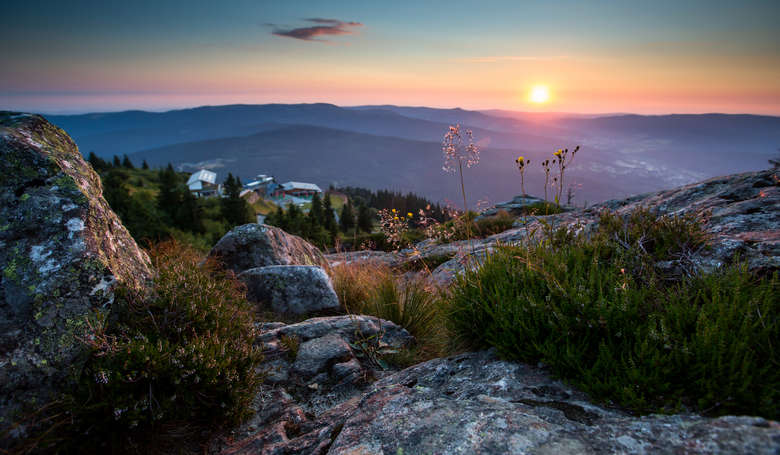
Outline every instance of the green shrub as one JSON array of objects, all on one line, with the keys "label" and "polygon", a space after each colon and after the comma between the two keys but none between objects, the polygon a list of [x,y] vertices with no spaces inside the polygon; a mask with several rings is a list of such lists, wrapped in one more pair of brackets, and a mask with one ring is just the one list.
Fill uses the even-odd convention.
[{"label": "green shrub", "polygon": [[149,296],[125,292],[116,304],[122,309],[110,330],[96,334],[87,341],[94,351],[83,373],[82,388],[73,398],[73,412],[77,425],[101,436],[99,441],[92,437],[88,442],[116,447],[124,446],[126,441],[139,441],[181,422],[213,430],[223,424],[238,422],[247,415],[260,380],[255,370],[261,359],[259,350],[254,346],[255,332],[251,305],[247,303],[242,289],[231,273],[220,270],[211,262],[199,267],[201,256],[190,248],[169,241],[151,251],[157,274],[153,290]]},{"label": "green shrub", "polygon": [[673,411],[683,406],[711,414],[748,413],[777,419],[780,396],[780,367],[775,345],[780,337],[778,277],[756,278],[740,267],[732,267],[710,275],[659,279],[653,263],[678,257],[688,248],[700,248],[703,240],[702,228],[688,218],[652,218],[648,212],[641,211],[622,217],[605,213],[595,234],[574,236],[555,231],[556,240],[530,246],[503,246],[485,260],[483,266],[460,277],[454,287],[447,322],[455,340],[477,348],[494,346],[503,357],[535,364],[540,361],[596,398],[611,400],[638,412]]}]

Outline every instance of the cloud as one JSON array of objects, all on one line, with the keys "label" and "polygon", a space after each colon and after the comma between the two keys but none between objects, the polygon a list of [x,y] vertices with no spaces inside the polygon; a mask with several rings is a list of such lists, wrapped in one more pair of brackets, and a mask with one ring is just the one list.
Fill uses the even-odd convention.
[{"label": "cloud", "polygon": [[364,26],[359,22],[347,22],[335,19],[319,18],[309,18],[304,20],[311,23],[318,24],[313,26],[288,29],[281,29],[274,25],[273,35],[297,39],[307,41],[318,41],[325,42],[329,40],[316,38],[325,35],[345,35],[352,34],[355,27]]}]

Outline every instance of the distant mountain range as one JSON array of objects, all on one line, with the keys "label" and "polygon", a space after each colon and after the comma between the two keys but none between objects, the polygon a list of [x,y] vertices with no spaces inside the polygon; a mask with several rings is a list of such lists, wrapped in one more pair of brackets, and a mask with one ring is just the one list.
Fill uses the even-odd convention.
[{"label": "distant mountain range", "polygon": [[581,145],[583,149],[567,171],[567,183],[577,183],[576,203],[594,202],[683,184],[711,176],[764,168],[780,147],[780,117],[718,114],[645,116],[625,114],[599,116],[501,111],[476,111],[383,105],[377,106],[342,107],[326,104],[208,106],[160,113],[139,111],[47,116],[49,120],[66,130],[76,141],[84,155],[92,151],[103,157],[127,154],[136,162],[146,159],[152,165],[171,163],[186,171],[206,166],[224,175],[230,171],[246,180],[261,172],[283,179],[309,180],[322,186],[333,184],[413,191],[438,200],[459,200],[459,187],[455,177],[442,172],[440,141],[450,124],[459,123],[471,129],[482,150],[481,164],[467,171],[466,181],[471,205],[484,198],[494,202],[507,199],[519,192],[519,175],[513,164],[517,154],[532,159],[526,175],[526,190],[540,196],[543,192],[543,173],[538,163],[558,148]]}]

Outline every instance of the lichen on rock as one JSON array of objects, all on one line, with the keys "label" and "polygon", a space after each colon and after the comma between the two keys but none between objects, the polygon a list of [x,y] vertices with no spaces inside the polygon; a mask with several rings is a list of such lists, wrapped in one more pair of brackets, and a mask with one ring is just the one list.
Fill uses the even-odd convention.
[{"label": "lichen on rock", "polygon": [[[0,391],[0,432],[26,412],[56,398],[78,375],[85,359],[86,350],[80,339],[101,326],[110,313],[117,282],[135,289],[141,289],[152,276],[148,257],[137,245],[103,198],[100,178],[83,159],[75,144],[65,132],[36,115],[0,111],[0,209]],[[18,427],[13,434],[23,437],[26,429]]]}]

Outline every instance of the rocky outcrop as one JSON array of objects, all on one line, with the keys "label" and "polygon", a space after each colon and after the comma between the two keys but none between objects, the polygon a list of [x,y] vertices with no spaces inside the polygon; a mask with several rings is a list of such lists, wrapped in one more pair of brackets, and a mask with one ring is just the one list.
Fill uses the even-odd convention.
[{"label": "rocky outcrop", "polygon": [[282,314],[303,314],[327,310],[337,310],[341,307],[329,277],[322,268],[314,266],[281,265],[253,268],[239,274],[238,278],[247,285],[247,299],[275,312]]},{"label": "rocky outcrop", "polygon": [[378,381],[362,399],[325,453],[374,455],[404,453],[479,454],[610,454],[614,453],[639,454],[776,454],[780,449],[780,424],[760,418],[731,416],[714,419],[691,415],[637,417],[590,403],[585,395],[553,379],[538,368],[499,360],[490,352],[479,352],[426,362]]},{"label": "rocky outcrop", "polygon": [[[526,242],[532,234],[541,232],[542,222],[557,228],[567,228],[577,231],[594,229],[597,225],[600,213],[605,210],[625,214],[642,207],[655,211],[660,215],[692,215],[700,219],[703,227],[710,235],[709,247],[687,259],[703,271],[712,271],[737,259],[746,263],[751,272],[766,273],[780,269],[780,171],[775,168],[761,171],[744,173],[715,178],[674,189],[635,196],[627,199],[607,201],[590,207],[554,215],[518,218],[513,229],[482,239],[444,244],[427,241],[418,245],[414,255],[408,250],[392,253],[370,252],[328,255],[333,264],[352,263],[370,260],[397,267],[418,257],[434,257],[455,252],[453,259],[442,264],[433,271],[432,282],[440,286],[447,286],[467,267],[476,264],[498,244]],[[675,264],[669,264],[669,269],[675,269]]]},{"label": "rocky outcrop", "polygon": [[[511,215],[518,216],[525,215],[530,206],[545,204],[545,200],[534,196],[526,195],[518,195],[509,201],[497,203],[495,206],[488,208],[481,212],[478,218],[493,216],[497,214],[501,211],[505,211]],[[567,207],[567,211],[572,209]]]},{"label": "rocky outcrop", "polygon": [[[381,378],[361,394],[347,394],[329,406],[303,406],[284,388],[268,389],[258,397],[258,411],[254,418],[222,452],[226,455],[251,454],[265,455],[290,454],[358,454],[365,455],[430,453],[435,454],[557,454],[561,453],[604,454],[620,453],[629,454],[776,454],[780,449],[780,424],[760,418],[732,416],[709,418],[693,415],[665,415],[633,416],[619,410],[593,404],[585,394],[554,379],[542,368],[499,360],[491,350],[429,361]],[[329,388],[324,384],[316,389],[321,393]]]},{"label": "rocky outcrop", "polygon": [[208,256],[221,261],[226,268],[232,270],[237,274],[249,269],[277,265],[314,265],[328,268],[328,264],[319,249],[299,237],[289,234],[278,228],[262,224],[248,224],[231,229],[212,249]]},{"label": "rocky outcrop", "polygon": [[[100,178],[82,158],[73,142],[66,133],[36,115],[0,112],[0,266],[2,270],[0,285],[0,435],[5,426],[28,410],[35,410],[67,387],[83,366],[85,350],[79,338],[87,335],[88,330],[98,328],[111,310],[115,286],[119,283],[139,289],[151,278],[149,259],[137,245],[103,198]],[[13,435],[24,436],[24,427],[14,429]]]},{"label": "rocky outcrop", "polygon": [[254,417],[233,433],[232,440],[224,449],[223,454],[324,454],[341,427],[358,405],[360,396],[373,380],[384,377],[392,373],[381,357],[411,344],[414,340],[407,331],[391,322],[368,316],[337,316],[310,319],[296,324],[269,323],[261,324],[258,342],[263,344],[265,362],[262,366],[265,382],[253,405],[256,411]]}]

